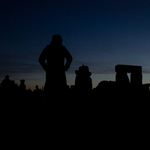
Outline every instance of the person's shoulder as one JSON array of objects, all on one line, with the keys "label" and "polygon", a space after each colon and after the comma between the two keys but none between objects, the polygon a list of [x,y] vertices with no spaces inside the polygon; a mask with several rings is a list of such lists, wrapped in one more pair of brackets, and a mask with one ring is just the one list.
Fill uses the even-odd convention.
[{"label": "person's shoulder", "polygon": [[48,45],[43,49],[43,52],[49,51],[48,50],[50,47],[50,45]]},{"label": "person's shoulder", "polygon": [[62,48],[65,52],[68,51],[66,47],[64,46],[62,46]]},{"label": "person's shoulder", "polygon": [[48,45],[44,48],[46,49],[50,48],[50,45]]},{"label": "person's shoulder", "polygon": [[62,44],[62,48],[66,49],[67,48],[63,45]]}]

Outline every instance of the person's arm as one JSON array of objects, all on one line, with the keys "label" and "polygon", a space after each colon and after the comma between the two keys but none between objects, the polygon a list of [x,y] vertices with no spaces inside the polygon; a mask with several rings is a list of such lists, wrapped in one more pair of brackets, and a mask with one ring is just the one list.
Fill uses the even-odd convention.
[{"label": "person's arm", "polygon": [[64,47],[65,49],[65,53],[66,63],[64,67],[64,70],[67,71],[70,67],[71,63],[73,59],[71,55],[68,50]]},{"label": "person's arm", "polygon": [[47,46],[42,52],[39,58],[39,62],[44,70],[46,71],[47,66],[45,62],[46,58],[46,50]]}]

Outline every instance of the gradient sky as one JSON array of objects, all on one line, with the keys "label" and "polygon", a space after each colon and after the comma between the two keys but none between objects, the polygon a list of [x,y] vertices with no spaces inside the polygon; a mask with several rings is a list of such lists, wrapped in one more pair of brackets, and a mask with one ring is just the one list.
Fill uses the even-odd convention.
[{"label": "gradient sky", "polygon": [[66,72],[68,85],[74,85],[75,75],[75,71],[82,65],[88,65],[89,69],[92,73],[93,87],[97,86],[100,81],[105,80],[110,80],[115,81],[115,65],[119,64],[136,65],[142,66],[143,76],[143,83],[150,83],[150,14],[150,0],[5,0],[0,2],[0,21],[1,19],[0,28],[1,32],[0,37],[0,78],[1,80],[8,74],[11,80],[15,80],[19,84],[20,79],[25,79],[27,88],[33,89],[38,84],[40,88],[44,86],[45,78],[45,73],[38,62],[39,55],[42,51],[50,42],[53,34],[60,34],[63,39],[63,44],[73,56],[73,61],[70,69]]}]

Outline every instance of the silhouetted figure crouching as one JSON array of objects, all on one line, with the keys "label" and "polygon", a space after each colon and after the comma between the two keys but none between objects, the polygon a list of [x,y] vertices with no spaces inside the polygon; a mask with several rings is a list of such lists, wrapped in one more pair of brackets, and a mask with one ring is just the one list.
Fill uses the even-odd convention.
[{"label": "silhouetted figure crouching", "polygon": [[[62,101],[63,101],[64,97],[64,92],[67,87],[65,71],[67,71],[70,67],[70,65],[72,61],[72,57],[68,50],[67,50],[65,46],[62,45],[62,41],[63,41],[61,36],[57,34],[56,34],[54,35],[53,35],[51,43],[45,47],[41,54],[39,58],[39,62],[43,68],[46,72],[46,76],[45,89],[47,99],[46,102],[49,106],[52,104],[56,105]],[[66,58],[66,62],[64,65],[65,60]]]}]

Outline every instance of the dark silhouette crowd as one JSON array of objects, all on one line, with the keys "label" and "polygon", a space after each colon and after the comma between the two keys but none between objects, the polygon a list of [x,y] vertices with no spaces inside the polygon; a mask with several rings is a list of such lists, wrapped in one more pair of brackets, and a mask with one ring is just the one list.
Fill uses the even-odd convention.
[{"label": "dark silhouette crowd", "polygon": [[66,87],[60,93],[60,89],[55,89],[55,94],[50,92],[51,97],[48,95],[46,90],[39,89],[38,85],[35,86],[35,90],[31,91],[30,89],[26,90],[25,80],[20,80],[20,85],[17,85],[14,80],[10,80],[8,74],[2,81],[0,85],[0,92],[1,96],[0,107],[0,113],[5,114],[9,113],[16,114],[68,114],[84,114],[86,115],[91,114],[98,115],[102,114],[127,113],[150,113],[150,103],[149,101],[150,97],[149,84],[140,84],[138,85],[131,82],[128,77],[126,73],[122,73],[116,74],[116,81],[102,81],[98,84],[96,88],[92,88],[92,80],[90,76],[92,74],[89,70],[88,66],[83,65],[78,68],[80,69],[75,71],[76,75],[75,80],[75,84],[70,87],[66,85]]},{"label": "dark silhouette crowd", "polygon": [[[70,68],[71,63],[73,59],[66,47],[62,45],[62,37],[57,34],[52,37],[52,40],[49,45],[46,46],[42,52],[39,58],[39,62],[43,69],[46,73],[46,80],[44,90],[39,89],[38,85],[35,86],[35,90],[31,91],[30,89],[26,90],[25,80],[20,80],[20,85],[17,85],[14,80],[10,80],[8,74],[2,81],[0,85],[0,92],[1,96],[0,105],[0,113],[35,114],[42,114],[61,115],[78,115],[82,114],[87,116],[91,114],[95,116],[102,114],[129,113],[150,113],[150,103],[149,101],[150,97],[149,84],[142,84],[142,66],[120,65],[115,65],[116,77],[116,81],[102,81],[98,84],[96,88],[92,88],[92,81],[91,77],[92,73],[89,71],[89,67],[84,65],[80,66],[78,70],[75,70],[76,77],[75,78],[75,84],[70,87],[67,84],[66,76],[65,72]],[[127,73],[131,74],[130,81]]]},{"label": "dark silhouette crowd", "polygon": [[14,80],[10,80],[9,77],[9,75],[7,75],[6,74],[5,79],[3,79],[0,85],[0,92],[1,96],[0,105],[0,113],[5,113],[3,114],[8,113],[17,114],[28,113],[32,113],[32,112],[37,110],[37,106],[39,110],[36,112],[39,112],[43,110],[41,103],[42,103],[43,95],[43,91],[37,87],[39,86],[37,84],[34,91],[31,91],[31,89],[26,90],[25,80],[20,80],[20,85],[17,85]]}]

